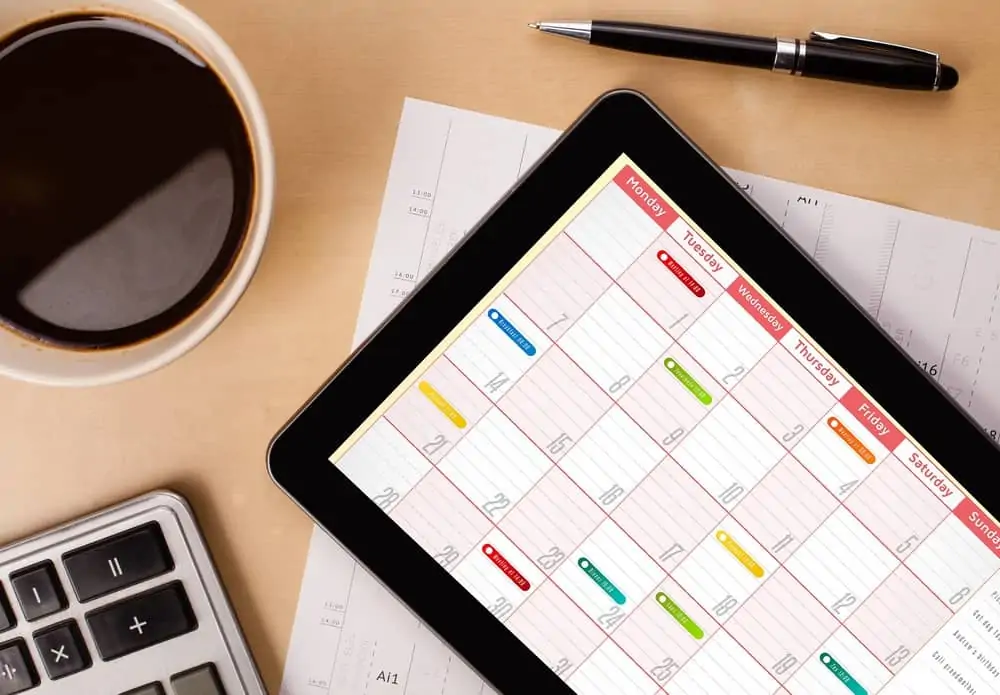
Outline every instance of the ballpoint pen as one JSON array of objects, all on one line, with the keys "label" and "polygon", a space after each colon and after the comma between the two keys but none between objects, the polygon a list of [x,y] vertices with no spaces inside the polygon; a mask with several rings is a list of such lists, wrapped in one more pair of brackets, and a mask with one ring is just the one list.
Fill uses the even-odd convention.
[{"label": "ballpoint pen", "polygon": [[766,69],[786,74],[899,89],[934,91],[950,90],[957,85],[959,77],[956,69],[942,63],[937,53],[874,40],[815,31],[806,39],[771,38],[676,27],[611,21],[534,22],[528,26],[546,33],[582,40],[594,45],[633,52]]}]

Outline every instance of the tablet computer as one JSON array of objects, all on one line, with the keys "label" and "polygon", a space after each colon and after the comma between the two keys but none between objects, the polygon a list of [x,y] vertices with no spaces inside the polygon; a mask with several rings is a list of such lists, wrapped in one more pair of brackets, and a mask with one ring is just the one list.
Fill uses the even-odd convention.
[{"label": "tablet computer", "polygon": [[285,427],[269,448],[269,468],[277,484],[500,692],[650,695],[818,695],[1000,693],[1000,504],[995,489],[1000,453],[990,438],[714,164],[641,94],[618,90],[599,99]]}]

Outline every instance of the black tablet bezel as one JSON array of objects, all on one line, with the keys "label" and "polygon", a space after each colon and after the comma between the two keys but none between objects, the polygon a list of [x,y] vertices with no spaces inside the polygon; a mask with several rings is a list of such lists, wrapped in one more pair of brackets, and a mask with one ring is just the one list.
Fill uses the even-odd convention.
[{"label": "black tablet bezel", "polygon": [[272,479],[500,692],[570,693],[574,692],[354,485],[328,461],[330,456],[587,190],[624,152],[664,191],[798,324],[992,514],[1000,513],[1000,499],[990,479],[1000,470],[1000,450],[989,436],[797,246],[762,210],[641,93],[618,89],[602,96],[569,128],[542,159],[343,366],[273,440],[267,456]]}]

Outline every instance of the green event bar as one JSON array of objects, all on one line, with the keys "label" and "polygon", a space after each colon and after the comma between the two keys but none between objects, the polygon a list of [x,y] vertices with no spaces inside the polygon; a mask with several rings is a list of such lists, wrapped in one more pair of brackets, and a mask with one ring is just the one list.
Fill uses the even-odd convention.
[{"label": "green event bar", "polygon": [[668,357],[664,360],[664,367],[691,393],[704,405],[711,405],[712,401],[712,397],[690,373],[688,373],[674,358]]},{"label": "green event bar", "polygon": [[846,671],[847,670],[829,654],[824,652],[819,656],[820,660],[848,689],[854,695],[868,695],[868,691],[852,676]]},{"label": "green event bar", "polygon": [[623,605],[626,603],[626,597],[601,571],[596,568],[590,560],[585,557],[581,557],[578,561],[578,566],[603,590],[609,595],[616,604]]},{"label": "green event bar", "polygon": [[689,616],[666,594],[662,592],[658,592],[655,597],[658,604],[670,615],[690,634],[697,640],[701,640],[704,636],[704,630]]}]

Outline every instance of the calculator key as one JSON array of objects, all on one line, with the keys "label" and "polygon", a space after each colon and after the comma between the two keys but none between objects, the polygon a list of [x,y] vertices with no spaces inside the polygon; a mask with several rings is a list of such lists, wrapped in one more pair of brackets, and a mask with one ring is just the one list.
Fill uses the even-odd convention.
[{"label": "calculator key", "polygon": [[33,665],[24,640],[19,639],[12,642],[0,645],[0,695],[13,695],[27,691],[39,685],[39,679]]},{"label": "calculator key", "polygon": [[67,607],[66,598],[52,562],[45,562],[15,573],[11,577],[11,583],[25,618],[30,622],[57,613]]},{"label": "calculator key", "polygon": [[171,677],[171,684],[175,695],[226,695],[214,665],[206,664],[201,666]]},{"label": "calculator key", "polygon": [[94,610],[86,615],[86,620],[93,635],[96,646],[102,660],[109,661],[152,646],[197,629],[197,622],[181,582],[174,582]]},{"label": "calculator key", "polygon": [[2,586],[0,586],[0,633],[4,632],[13,628],[16,624],[16,619],[10,605],[5,592]]},{"label": "calculator key", "polygon": [[72,620],[37,632],[34,637],[38,654],[50,679],[55,680],[83,671],[91,666],[90,655],[76,622]]},{"label": "calculator key", "polygon": [[97,542],[66,554],[63,559],[67,574],[79,600],[85,602],[114,592],[173,570],[173,561],[158,523],[154,522]]},{"label": "calculator key", "polygon": [[154,682],[126,692],[120,695],[165,695],[165,691],[160,683]]}]

